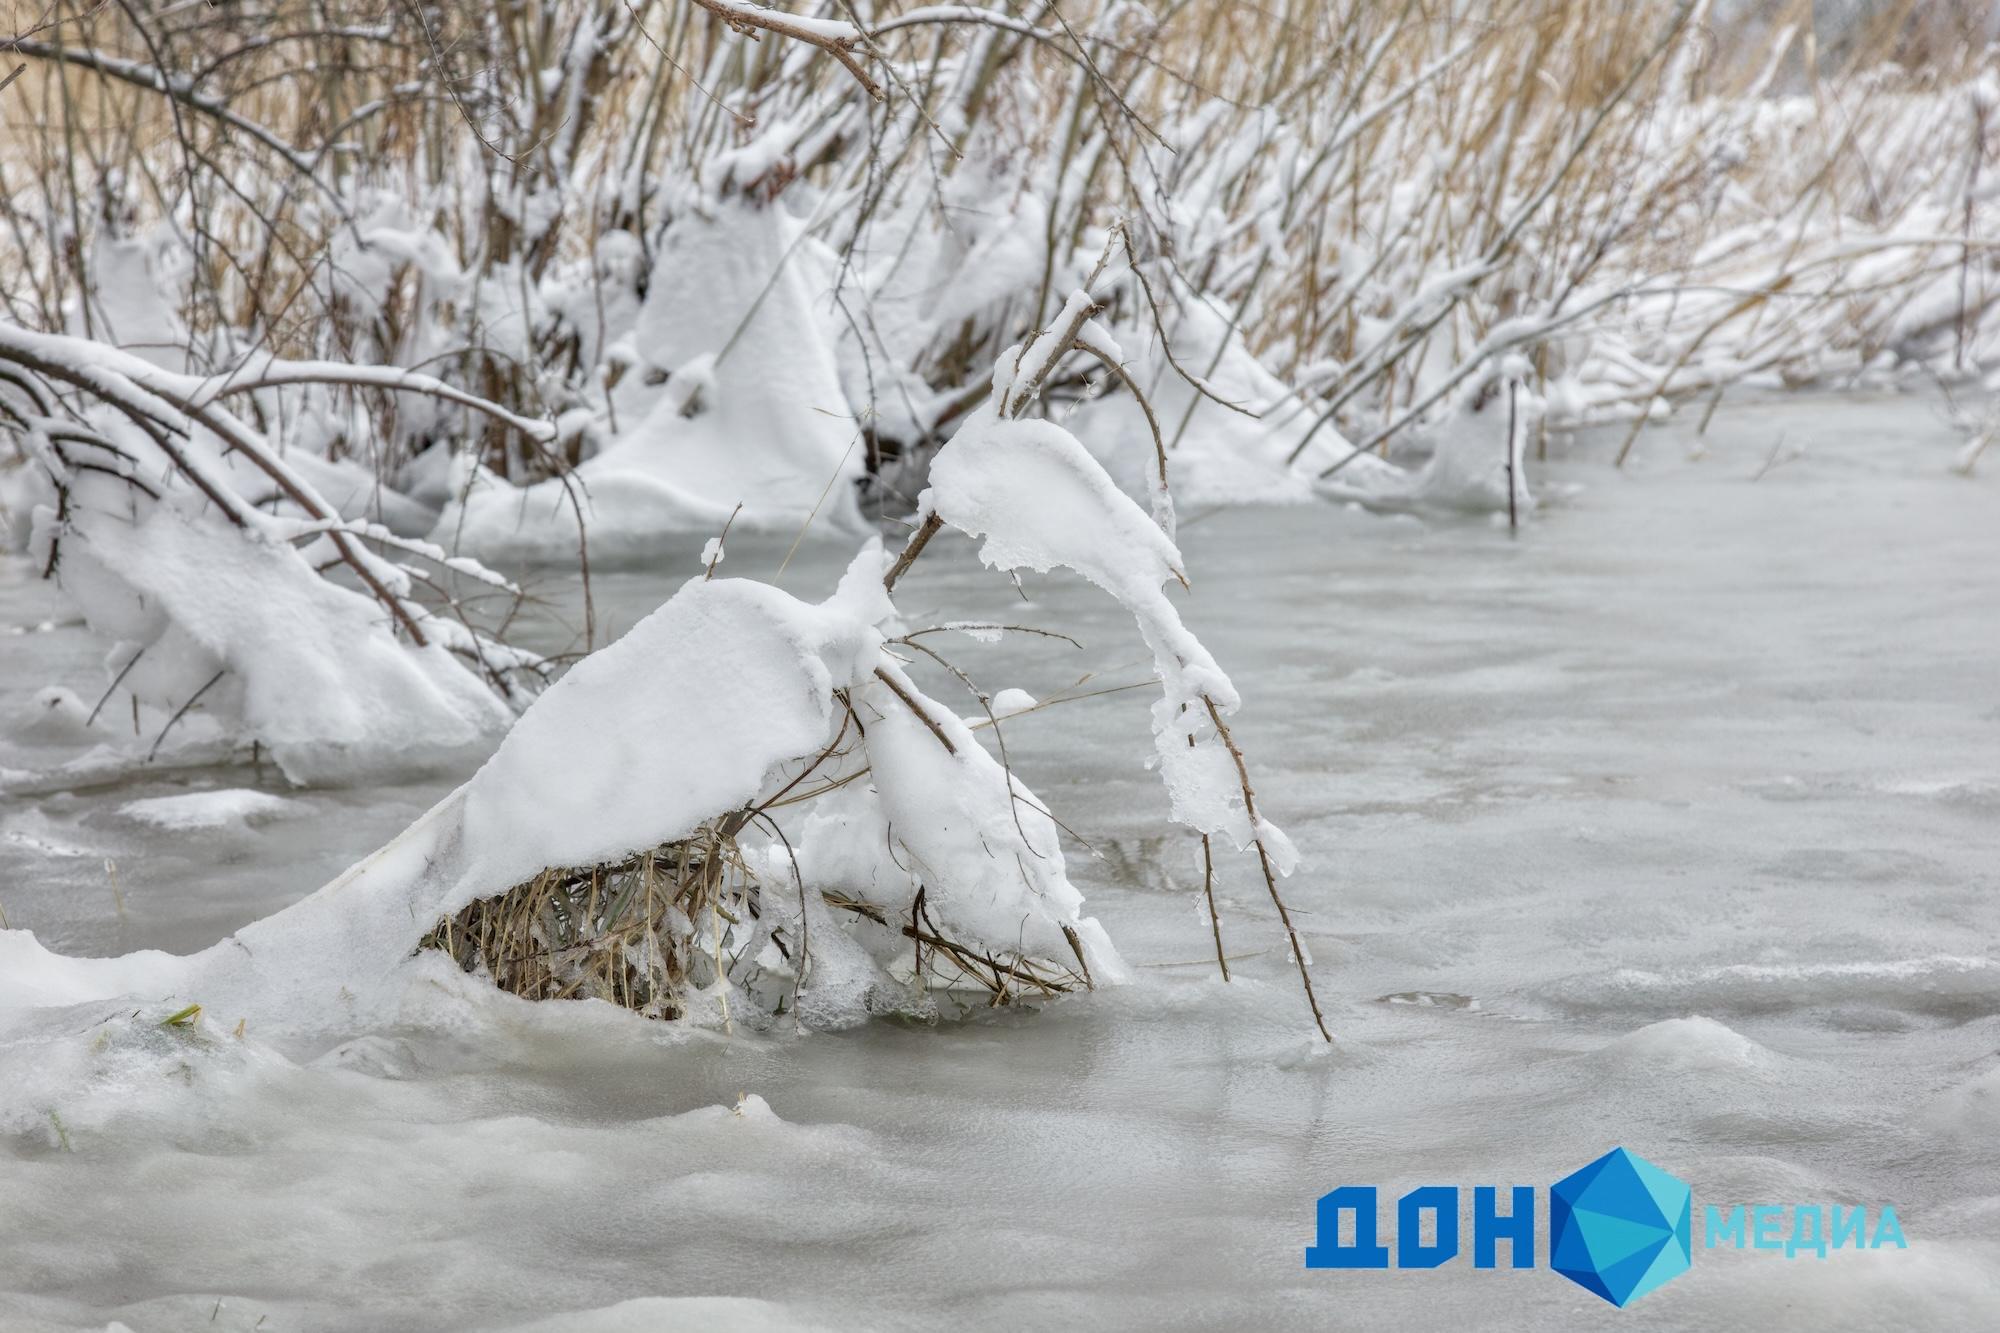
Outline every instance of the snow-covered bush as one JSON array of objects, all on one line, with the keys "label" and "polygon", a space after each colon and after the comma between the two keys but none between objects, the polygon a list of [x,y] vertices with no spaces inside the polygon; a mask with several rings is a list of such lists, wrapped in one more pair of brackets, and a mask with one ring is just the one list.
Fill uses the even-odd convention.
[{"label": "snow-covered bush", "polygon": [[[999,357],[990,394],[938,455],[913,539],[893,562],[869,541],[830,600],[810,607],[770,586],[702,575],[617,643],[582,662],[530,709],[467,791],[460,834],[477,868],[455,882],[424,942],[519,995],[604,998],[655,1016],[681,1017],[705,998],[727,1019],[731,994],[753,998],[736,1013],[794,1012],[821,1024],[928,1003],[907,984],[983,991],[995,1005],[1123,980],[1126,968],[1068,878],[1055,816],[962,718],[923,692],[905,666],[927,650],[901,623],[888,594],[945,526],[979,539],[981,560],[997,569],[1073,569],[1126,606],[1152,653],[1163,695],[1153,708],[1156,757],[1173,819],[1196,833],[1212,866],[1214,836],[1255,854],[1324,1037],[1327,1033],[1277,882],[1297,864],[1289,839],[1258,812],[1246,762],[1224,719],[1241,703],[1229,679],[1182,621],[1161,585],[1184,580],[1164,470],[1147,515],[1067,430],[1021,416],[1072,350],[1102,347],[1089,294],[1076,291],[1049,330]],[[803,804],[807,815],[788,836],[781,812]],[[847,914],[851,940],[827,908]]]}]

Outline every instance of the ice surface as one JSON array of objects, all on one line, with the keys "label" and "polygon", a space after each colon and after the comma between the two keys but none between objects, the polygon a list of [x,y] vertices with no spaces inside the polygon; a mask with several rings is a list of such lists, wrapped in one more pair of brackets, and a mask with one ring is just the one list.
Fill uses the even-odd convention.
[{"label": "ice surface", "polygon": [[[1028,606],[960,540],[941,536],[897,590],[901,606],[1075,633],[1084,650],[1023,635],[931,638],[985,686],[1023,688],[1046,706],[1004,723],[1011,764],[1091,847],[1065,842],[1067,870],[1134,970],[1133,985],[962,1023],[758,1037],[675,1032],[593,1004],[525,1006],[442,969],[421,973],[397,1012],[329,1049],[294,1046],[212,998],[197,1027],[161,1029],[162,1007],[16,1010],[35,958],[0,957],[0,1293],[8,1327],[341,1329],[746,1320],[760,1325],[1175,1328],[1989,1328],[2000,1321],[2000,1155],[1994,1132],[2000,1013],[1994,834],[2000,811],[1994,476],[1951,473],[1958,442],[1933,399],[1888,396],[1827,402],[1727,400],[1690,463],[1691,419],[1642,434],[1633,469],[1609,470],[1618,432],[1529,467],[1546,504],[1516,537],[1480,521],[1295,506],[1220,512],[1183,525],[1187,623],[1226,658],[1247,700],[1238,735],[1265,767],[1257,793],[1298,842],[1305,867],[1288,885],[1340,1044],[1316,1051],[1261,885],[1237,869],[1217,885],[1235,984],[1217,980],[1186,837],[1163,837],[1144,698],[1156,688],[1125,611],[1072,576],[1023,576]],[[1618,1143],[1683,1177],[1701,1201],[1895,1203],[1912,1248],[1818,1259],[1702,1250],[1692,1271],[1619,1313],[1549,1272],[1307,1273],[1313,1199],[1336,1184],[1547,1184]],[[177,791],[151,775],[64,795],[14,791],[0,801],[0,911],[66,953],[188,950],[285,906],[403,827],[451,783],[302,795],[316,816],[229,832],[229,860],[114,816],[122,804]],[[0,717],[21,717],[39,687],[95,663],[102,648],[13,563],[0,566],[0,620],[51,631],[0,636]],[[650,573],[600,576],[599,614],[626,628],[694,571],[704,531]],[[829,592],[853,549],[808,541],[784,580],[802,598]],[[731,532],[729,569],[768,579],[791,540]],[[1780,430],[1811,444],[1805,457],[1752,483]],[[41,768],[56,749],[5,738],[0,769]],[[915,664],[912,678],[963,713],[953,681]],[[115,855],[127,912],[118,915],[101,858]],[[1142,691],[1048,702],[1135,681]]]}]

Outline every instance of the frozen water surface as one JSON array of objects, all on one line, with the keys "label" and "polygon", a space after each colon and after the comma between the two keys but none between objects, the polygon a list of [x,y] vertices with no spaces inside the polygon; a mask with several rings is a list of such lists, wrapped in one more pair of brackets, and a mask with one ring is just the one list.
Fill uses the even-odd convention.
[{"label": "frozen water surface", "polygon": [[[1109,694],[1007,723],[1012,762],[1100,856],[1073,855],[1071,871],[1139,977],[1121,990],[928,1028],[737,1037],[662,1028],[595,1005],[538,1005],[435,988],[403,1025],[327,1050],[279,1050],[220,1026],[165,1077],[139,1046],[184,1038],[110,1023],[94,1080],[44,1081],[34,1042],[93,1020],[76,1009],[15,1022],[0,1124],[0,1325],[133,1328],[662,1327],[1798,1327],[1993,1328],[2000,1314],[2000,481],[1947,471],[1959,442],[1926,398],[1725,402],[1694,462],[1688,420],[1647,432],[1626,474],[1606,465],[1613,436],[1553,450],[1537,491],[1581,486],[1513,535],[1484,521],[1306,507],[1183,514],[1190,622],[1237,680],[1260,796],[1306,857],[1289,890],[1339,1044],[1318,1049],[1252,862],[1230,860],[1221,888],[1234,985],[1216,979],[1189,841],[1163,837],[1164,797],[1148,772],[1147,693]],[[64,953],[193,950],[309,891],[397,831],[454,781],[292,794],[252,767],[167,769],[52,796],[30,778],[82,749],[46,732],[0,746],[0,911]],[[1895,1204],[1910,1248],[1796,1258],[1718,1249],[1622,1314],[1549,1271],[1306,1272],[1315,1198],[1337,1184],[1548,1184],[1619,1143],[1683,1177],[1703,1202]],[[1031,578],[1021,596],[942,538],[898,591],[906,613],[1061,627],[1085,645],[954,636],[946,652],[985,684],[1046,697],[1143,679],[1146,657],[1119,608],[1073,577]],[[46,684],[93,691],[101,650],[18,562],[0,568],[0,712],[22,719]],[[699,535],[671,568],[599,578],[599,618],[628,626],[698,566]],[[850,551],[807,543],[784,578],[793,591],[824,593]],[[770,578],[790,542],[732,537],[727,573]],[[574,591],[552,577],[543,646],[563,647]],[[1756,479],[1781,432],[1805,453]]]}]

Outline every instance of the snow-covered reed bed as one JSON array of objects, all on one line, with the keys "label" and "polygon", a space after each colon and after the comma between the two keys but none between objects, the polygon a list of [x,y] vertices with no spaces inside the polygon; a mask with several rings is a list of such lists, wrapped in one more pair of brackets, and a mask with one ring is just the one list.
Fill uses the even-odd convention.
[{"label": "snow-covered reed bed", "polygon": [[[84,728],[123,691],[148,763],[195,711],[303,784],[478,753],[534,701],[560,664],[507,646],[526,590],[492,565],[558,558],[586,571],[580,649],[598,648],[589,565],[654,559],[671,533],[744,527],[862,537],[875,519],[909,524],[900,558],[863,544],[838,603],[810,606],[767,586],[703,577],[535,706],[479,781],[521,817],[482,832],[443,807],[414,839],[444,857],[336,883],[270,934],[305,967],[401,969],[421,932],[500,895],[460,962],[495,968],[519,915],[652,848],[744,832],[796,766],[854,759],[803,849],[772,828],[799,883],[797,932],[828,902],[892,931],[910,977],[947,967],[996,996],[1100,982],[1118,963],[1063,872],[1055,815],[904,669],[921,663],[992,701],[913,632],[888,595],[937,532],[956,529],[999,571],[1071,569],[1131,613],[1158,681],[1154,764],[1209,867],[1224,842],[1254,857],[1321,1035],[1327,1031],[1279,885],[1296,856],[1258,809],[1251,766],[1229,729],[1241,699],[1162,589],[1189,582],[1175,539],[1175,496],[1531,512],[1530,465],[1553,425],[1657,416],[1740,383],[1987,374],[2000,364],[2000,253],[1989,240],[2000,89],[1976,11],[1869,10],[1823,45],[1809,3],[1749,16],[1699,0],[1514,0],[1489,10],[1320,0],[1252,11],[1219,3],[765,8],[740,0],[571,0],[481,8],[280,1],[227,8],[68,9],[7,42],[25,69],[1,94],[26,126],[0,156],[0,433],[15,453],[0,485],[14,540],[114,646]],[[586,896],[583,937],[617,939],[591,966],[623,978],[632,930],[651,976],[657,919],[604,921]],[[632,805],[628,773],[653,771],[677,799]],[[639,1001],[680,1009],[683,968]],[[856,960],[845,1015],[882,981]],[[544,950],[577,940],[535,925]]]},{"label": "snow-covered reed bed", "polygon": [[[926,458],[978,399],[997,351],[1042,327],[1109,248],[1117,258],[1106,301],[1123,373],[1077,363],[1051,393],[1101,426],[1085,442],[1120,457],[1144,452],[1126,378],[1152,389],[1188,487],[1220,495],[1307,495],[1321,475],[1368,494],[1348,455],[1436,429],[1487,380],[1518,378],[1538,403],[1535,429],[1618,413],[1642,418],[1748,378],[1795,383],[1920,369],[1966,375],[2000,365],[1992,217],[1999,86],[1980,5],[1861,5],[1837,32],[1814,28],[1823,7],[1517,0],[1491,8],[1298,0],[1256,9],[1213,2],[993,8],[896,3],[763,9],[743,0],[576,0],[467,9],[346,0],[307,11],[276,0],[224,10],[65,10],[15,44],[28,70],[9,92],[0,253],[10,317],[25,327],[135,345],[184,369],[230,374],[257,356],[420,370],[546,424],[544,432],[370,379],[298,379],[255,391],[276,439],[380,481],[408,523],[456,498],[450,536],[493,550],[574,553],[578,514],[594,517],[604,555],[644,548],[660,527],[715,527],[741,501],[752,524],[848,514],[858,484],[881,511],[908,511]],[[579,467],[580,488],[517,491]]]},{"label": "snow-covered reed bed", "polygon": [[[265,0],[240,7],[58,7],[8,44],[23,68],[0,104],[0,291],[6,299],[0,491],[17,544],[30,541],[37,504],[86,531],[92,504],[65,505],[78,470],[163,473],[174,492],[204,488],[180,457],[37,435],[36,420],[125,410],[78,370],[106,342],[233,399],[266,450],[219,438],[220,453],[256,465],[226,483],[251,505],[320,524],[365,585],[372,528],[333,529],[333,513],[461,555],[607,562],[650,558],[667,529],[825,524],[910,512],[929,457],[981,399],[1000,349],[1044,329],[1090,271],[1106,346],[1062,366],[1042,399],[1135,493],[1152,485],[1160,447],[1184,496],[1521,507],[1524,468],[1494,468],[1544,446],[1548,429],[1612,415],[1647,421],[1691,397],[1710,410],[1730,384],[1988,373],[2000,364],[1992,158],[2000,146],[1989,12],[1978,5],[1861,5],[1833,32],[1822,7],[1516,0],[1492,8],[1300,0],[1254,9],[1208,1],[1005,9],[896,3],[765,10],[742,0],[572,0],[482,8]],[[1378,461],[1404,438],[1443,458],[1421,474]],[[165,405],[170,431],[204,442],[214,431]],[[426,635],[377,589],[405,642]],[[300,475],[272,491],[268,453]]]}]

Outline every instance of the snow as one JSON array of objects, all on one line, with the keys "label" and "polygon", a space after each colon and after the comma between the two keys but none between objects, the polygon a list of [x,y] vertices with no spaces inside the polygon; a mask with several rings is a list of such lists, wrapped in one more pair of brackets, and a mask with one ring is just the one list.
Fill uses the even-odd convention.
[{"label": "snow", "polygon": [[[1126,339],[1140,351],[1128,367],[1152,401],[1168,447],[1170,484],[1180,508],[1221,503],[1298,503],[1312,498],[1312,475],[1347,452],[1336,430],[1321,429],[1295,463],[1289,457],[1306,438],[1315,413],[1301,412],[1286,385],[1258,362],[1221,313],[1199,298],[1186,301],[1171,330],[1175,362],[1199,375],[1211,394],[1244,410],[1236,412],[1199,393],[1168,362],[1157,331],[1150,328]],[[1129,394],[1118,392],[1081,404],[1063,423],[1098,457],[1129,494],[1147,495],[1156,463],[1156,449],[1142,411]]]},{"label": "snow", "polygon": [[185,371],[187,330],[162,293],[172,281],[173,258],[163,235],[114,239],[101,232],[93,237],[89,262],[95,282],[87,320],[81,310],[72,309],[68,332],[77,336],[96,336],[169,371]]},{"label": "snow", "polygon": [[1314,491],[1328,499],[1359,502],[1382,510],[1435,509],[1506,515],[1511,487],[1516,515],[1526,515],[1535,508],[1525,454],[1543,416],[1543,403],[1515,382],[1511,413],[1508,387],[1495,374],[1462,387],[1449,411],[1418,435],[1430,453],[1420,466],[1408,469],[1365,452],[1339,454],[1338,470],[1314,479]]},{"label": "snow", "polygon": [[[602,864],[691,834],[779,789],[784,770],[830,749],[848,725],[835,691],[874,718],[865,737],[879,819],[822,829],[815,856],[833,834],[915,871],[873,877],[862,900],[900,918],[923,883],[930,915],[955,941],[1043,961],[1083,955],[1094,979],[1115,983],[1127,975],[1100,926],[1080,914],[1081,894],[1067,881],[1054,823],[1028,790],[1011,781],[964,724],[924,697],[885,654],[882,628],[896,619],[881,579],[889,561],[877,539],[857,552],[832,596],[814,606],[761,581],[692,579],[609,647],[587,657],[535,701],[479,771],[394,838],[305,899],[186,959],[71,960],[71,971],[30,936],[1,936],[53,1003],[134,994],[225,1002],[295,1041],[342,1032],[359,1019],[393,1014],[423,966],[411,957],[428,929],[476,898],[500,893],[548,868]],[[844,1026],[871,1011],[875,974],[855,985],[854,954],[816,910],[829,958],[812,1000],[829,1026]],[[249,798],[154,798],[123,808],[122,814],[181,828],[268,812],[254,792]],[[784,876],[768,875],[777,896],[766,909],[781,920]],[[830,855],[853,858],[853,846],[835,846]],[[895,680],[908,700],[882,688]],[[892,840],[912,861],[895,861]]]},{"label": "snow", "polygon": [[[810,517],[839,531],[859,528],[852,483],[863,470],[858,426],[840,383],[826,295],[831,285],[829,256],[781,206],[759,206],[739,200],[684,214],[669,231],[630,339],[640,360],[618,402],[621,430],[570,476],[519,489],[481,470],[455,489],[433,538],[448,548],[488,558],[571,560],[577,550],[576,511],[584,511],[593,562],[649,560],[674,532],[719,530],[740,502],[743,528],[796,530]],[[665,384],[649,390],[650,372],[666,372]]]},{"label": "snow", "polygon": [[993,715],[1000,720],[1009,716],[1034,709],[1038,702],[1034,695],[1022,689],[1011,687],[999,691],[991,698],[990,707]]},{"label": "snow", "polygon": [[812,607],[767,584],[742,579],[693,580],[613,644],[583,660],[529,710],[466,789],[464,828],[482,883],[501,889],[550,866],[592,865],[686,835],[706,820],[750,803],[782,764],[815,754],[831,740],[835,714],[832,690],[865,676],[879,655],[881,636],[875,625],[893,615],[880,584],[884,555],[873,541],[855,558],[836,596],[824,607]]},{"label": "snow", "polygon": [[[1762,388],[2000,385],[1988,132],[2000,75],[1941,49],[1911,69],[1841,59],[1846,17],[1815,31],[1696,3],[1592,121],[1613,27],[1542,32],[1352,5],[1335,48],[1266,71],[1195,50],[1176,7],[1101,6],[1084,28],[946,5],[896,14],[702,0],[666,38],[706,54],[683,69],[633,6],[545,5],[537,52],[451,78],[450,61],[391,49],[344,120],[280,90],[293,35],[200,75],[26,36],[20,54],[161,94],[255,151],[198,161],[185,134],[117,137],[79,158],[68,97],[11,146],[1,327],[0,612],[36,632],[0,634],[0,1324],[377,1327],[441,1308],[471,1326],[573,1326],[1566,1325],[1579,1312],[1553,1284],[1508,1309],[1462,1269],[1429,1285],[1332,1286],[1297,1264],[1310,1199],[1329,1183],[1550,1179],[1580,1146],[1628,1140],[1722,1197],[1895,1201],[1921,1239],[1917,1254],[1754,1270],[1725,1258],[1645,1307],[1658,1323],[2000,1324],[2000,1159],[1996,1159],[1992,483],[1977,466],[1997,422],[1927,398],[1762,401]],[[524,1005],[416,946],[439,916],[553,865],[604,861],[720,822],[761,884],[743,953],[759,976],[795,980],[789,1024],[729,1023],[727,978],[671,1025],[592,1003]],[[918,966],[925,924],[995,958],[1088,972],[1087,995],[1000,994],[986,1013]],[[864,509],[946,533],[891,604]],[[1314,958],[1340,1045],[1307,1037],[1289,972]],[[485,638],[438,584],[462,585],[547,658]],[[545,571],[509,580],[478,558],[597,571],[603,596]],[[1435,131],[1475,125],[1495,150],[1453,153]],[[1716,432],[1674,417],[1729,392]],[[1531,46],[1550,92],[1509,72]],[[1268,882],[1290,876],[1302,940]],[[806,802],[751,810],[810,775]],[[1203,56],[1187,79],[1145,49]]]},{"label": "snow", "polygon": [[287,775],[297,782],[339,782],[450,762],[491,745],[513,719],[511,710],[439,642],[419,648],[396,643],[383,629],[379,604],[317,575],[295,549],[258,531],[233,529],[191,504],[161,502],[134,521],[113,515],[63,537],[63,579],[98,631],[121,645],[116,671],[141,654],[121,686],[169,714],[198,694],[203,707],[232,720],[264,746]]},{"label": "snow", "polygon": [[930,491],[919,503],[951,525],[981,540],[980,558],[993,569],[1047,571],[1059,566],[1072,569],[1114,597],[1134,615],[1179,700],[1210,690],[1234,704],[1234,691],[1205,649],[1187,632],[1160,585],[1180,576],[1181,557],[1173,542],[1114,483],[1072,434],[1052,422],[1036,420],[1004,421],[982,414],[962,428],[932,462]]},{"label": "snow", "polygon": [[[147,357],[102,343],[0,323],[0,348],[51,381],[86,386],[93,401],[73,410],[73,422],[17,415],[28,457],[36,461],[29,483],[8,495],[12,532],[88,623],[109,642],[104,703],[122,690],[137,733],[142,711],[154,713],[152,741],[127,747],[128,761],[149,764],[169,742],[184,751],[197,734],[269,753],[294,783],[339,783],[446,765],[485,750],[511,719],[539,662],[482,636],[457,616],[436,613],[410,595],[423,570],[385,557],[375,546],[437,563],[449,572],[512,591],[506,580],[364,517],[348,521],[313,485],[311,476],[348,483],[341,505],[405,522],[414,506],[356,502],[355,470],[306,455],[289,464],[282,447],[220,404],[225,392],[329,377],[416,389],[461,404],[468,396],[420,374],[251,358],[240,380],[183,374],[174,358]],[[362,583],[365,594],[325,577],[337,565]],[[111,463],[91,464],[63,453],[57,439]],[[55,410],[53,402],[25,395],[30,410]],[[523,428],[534,426],[496,407],[493,412]]]},{"label": "snow", "polygon": [[16,741],[26,744],[73,744],[86,742],[90,708],[73,691],[61,686],[47,686],[35,692],[28,706],[12,719],[7,734]]},{"label": "snow", "polygon": [[224,789],[129,801],[118,809],[127,818],[168,831],[193,831],[264,822],[297,814],[301,808],[298,803],[272,794],[246,789]]},{"label": "snow", "polygon": [[1637,1078],[1667,1081],[1695,1074],[1712,1076],[1752,1072],[1768,1066],[1774,1059],[1769,1051],[1720,1022],[1698,1015],[1651,1024],[1612,1042],[1594,1056],[1610,1071]]},{"label": "snow", "polygon": [[[131,779],[0,808],[0,1165],[13,1243],[0,1248],[0,1323],[30,1327],[384,1328],[439,1308],[466,1324],[831,1326],[1454,1326],[1537,1329],[1585,1324],[1603,1305],[1551,1273],[1478,1272],[1463,1260],[1420,1278],[1348,1281],[1301,1269],[1316,1197],[1336,1184],[1546,1184],[1619,1143],[1690,1181],[1698,1201],[1894,1203],[1912,1248],[1814,1259],[1716,1251],[1617,1319],[1666,1330],[1747,1324],[1985,1329],[2000,1306],[2000,1164],[1993,1135],[2000,982],[1990,915],[1995,770],[1993,476],[1950,471],[1958,438],[1929,397],[1727,401],[1694,464],[1686,418],[1647,432],[1626,475],[1608,468],[1621,431],[1552,444],[1537,492],[1568,493],[1517,534],[1445,513],[1394,516],[1311,505],[1224,511],[1184,528],[1186,624],[1226,654],[1245,699],[1238,738],[1268,766],[1257,793],[1298,842],[1304,869],[1287,883],[1340,1042],[1328,1051],[1311,1034],[1254,867],[1233,864],[1217,883],[1234,982],[1216,976],[1187,838],[1161,838],[1151,729],[1133,694],[1047,702],[1149,678],[1125,611],[1084,580],[1022,573],[1031,608],[963,542],[938,538],[898,595],[982,623],[1059,627],[1086,645],[949,636],[954,663],[1048,703],[1004,725],[1010,764],[1089,846],[1064,840],[1065,871],[1134,974],[1130,985],[955,1021],[732,1036],[649,1023],[596,1003],[525,1005],[445,966],[400,970],[391,1005],[326,989],[329,1031],[300,1035],[202,983],[198,1023],[162,1029],[186,976],[180,954],[277,912],[392,835],[469,775],[300,796],[318,816],[269,824],[227,865],[109,814],[170,789]],[[18,717],[43,683],[103,652],[82,625],[0,639],[0,716]],[[688,533],[657,567],[597,579],[600,614],[629,626],[677,590],[709,533]],[[853,544],[807,541],[784,584],[805,603],[835,589]],[[48,591],[15,561],[0,564],[0,622],[51,620]],[[731,533],[730,568],[769,578],[792,534]],[[97,858],[52,856],[13,833],[117,855],[129,918],[117,917]],[[1780,430],[1811,444],[1805,458],[1752,485]],[[957,683],[914,662],[909,678],[963,712]],[[557,647],[575,596],[533,627]],[[27,752],[0,738],[0,768]]]},{"label": "snow", "polygon": [[[873,900],[894,902],[904,916],[919,884],[926,890],[926,911],[950,937],[1002,942],[1027,955],[1067,962],[1071,952],[1064,930],[1077,932],[1093,983],[1120,982],[1130,975],[1098,922],[1081,916],[1082,895],[1070,881],[1055,822],[1043,802],[979,744],[970,728],[897,671],[890,675],[950,744],[949,749],[884,681],[870,681],[856,702],[867,708],[866,751],[878,791],[879,836],[846,826],[868,848],[883,848],[888,863],[875,867]],[[901,880],[900,892],[883,890]]]},{"label": "snow", "polygon": [[[1069,567],[1112,596],[1132,615],[1151,653],[1163,693],[1152,709],[1156,759],[1175,821],[1203,834],[1225,833],[1239,851],[1256,843],[1278,875],[1292,874],[1298,859],[1289,839],[1276,826],[1252,817],[1236,760],[1218,732],[1220,716],[1236,711],[1240,701],[1234,686],[1161,589],[1169,579],[1183,581],[1181,556],[1172,539],[1127,496],[1076,438],[1051,421],[999,419],[990,407],[973,416],[932,461],[930,486],[919,506],[981,541],[979,558],[990,567],[1011,571]],[[1009,364],[1004,356],[995,378],[996,402],[1012,401],[1004,386]]]},{"label": "snow", "polygon": [[616,643],[583,661],[538,700],[476,774],[384,846],[305,899],[186,959],[73,960],[69,976],[54,976],[64,965],[28,936],[1,935],[49,1003],[133,993],[227,1002],[274,1031],[296,1035],[339,1032],[357,1016],[394,1013],[411,978],[410,954],[431,925],[478,896],[501,892],[548,866],[590,865],[686,835],[701,822],[746,805],[784,762],[815,753],[831,735],[833,686],[848,683],[880,654],[875,621],[888,617],[880,543],[872,542],[857,555],[842,587],[818,609],[759,582],[693,580]]}]

